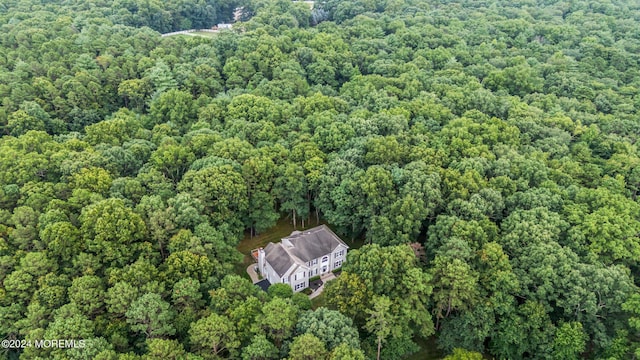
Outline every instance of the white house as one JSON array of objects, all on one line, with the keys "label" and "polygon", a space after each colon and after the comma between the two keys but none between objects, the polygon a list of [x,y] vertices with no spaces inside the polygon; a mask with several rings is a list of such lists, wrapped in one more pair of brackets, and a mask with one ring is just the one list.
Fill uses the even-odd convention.
[{"label": "white house", "polygon": [[258,249],[258,264],[260,272],[271,284],[278,283],[285,283],[290,285],[295,292],[301,291],[309,286],[309,278],[328,273],[335,269],[340,268],[346,257],[349,247],[330,229],[325,224],[303,231],[295,231],[278,243],[270,243],[264,248]]}]

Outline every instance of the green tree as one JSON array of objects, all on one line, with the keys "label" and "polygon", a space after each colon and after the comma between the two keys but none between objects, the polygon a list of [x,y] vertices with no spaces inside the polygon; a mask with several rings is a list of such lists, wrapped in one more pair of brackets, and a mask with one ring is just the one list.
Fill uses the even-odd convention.
[{"label": "green tree", "polygon": [[272,298],[276,298],[276,297],[284,299],[290,299],[293,295],[293,291],[290,285],[286,284],[278,283],[276,284],[272,284],[268,289],[268,293]]},{"label": "green tree", "polygon": [[373,295],[373,291],[365,285],[359,275],[344,271],[339,278],[326,284],[325,290],[324,290],[328,305],[336,309],[341,313],[353,318],[362,318],[362,309],[367,308]]},{"label": "green tree", "polygon": [[242,351],[242,360],[273,360],[278,359],[279,355],[278,349],[267,339],[265,335],[259,334],[254,337],[249,345],[245,347]]},{"label": "green tree", "polygon": [[155,124],[160,124],[168,122],[171,122],[186,129],[196,118],[196,109],[191,94],[175,89],[171,89],[160,94],[151,102],[150,111],[151,116]]},{"label": "green tree", "polygon": [[436,306],[436,314],[439,319],[448,317],[453,310],[464,310],[471,306],[477,298],[478,295],[476,291],[477,285],[477,276],[469,265],[464,260],[440,256],[436,256],[432,269],[432,283],[434,287],[434,299]]},{"label": "green tree", "polygon": [[256,324],[256,332],[260,331],[264,331],[268,338],[272,339],[277,347],[280,348],[284,340],[289,338],[293,333],[298,317],[298,309],[290,302],[292,300],[276,297],[263,306],[262,311],[262,315],[258,317]]},{"label": "green tree", "polygon": [[156,151],[151,154],[150,161],[158,171],[162,173],[169,179],[176,183],[181,179],[184,174],[189,168],[195,159],[195,155],[186,147],[175,144],[165,143],[159,147]]},{"label": "green tree", "polygon": [[80,230],[88,250],[92,253],[98,255],[102,263],[114,263],[123,265],[132,258],[131,254],[136,252],[136,243],[143,238],[146,232],[146,227],[140,216],[125,206],[123,201],[118,199],[106,199],[83,208],[79,220],[81,224]]},{"label": "green tree", "polygon": [[[622,306],[622,309],[626,312],[630,314],[628,321],[630,327],[636,336],[640,331],[640,294],[636,293],[632,293]],[[640,353],[640,347],[636,341],[633,345],[635,348],[634,352],[636,355]]]},{"label": "green tree", "polygon": [[159,338],[176,334],[172,322],[174,315],[169,304],[163,300],[158,294],[152,293],[146,293],[134,301],[126,312],[127,323],[130,324],[132,330],[141,333],[147,338]]},{"label": "green tree", "polygon": [[72,304],[67,304],[58,309],[54,313],[53,320],[46,329],[43,338],[50,339],[89,339],[94,337],[95,324],[84,315]]},{"label": "green tree", "polygon": [[69,296],[70,302],[76,306],[82,313],[90,318],[94,318],[95,316],[103,311],[105,294],[104,287],[102,279],[96,276],[86,275],[74,279],[70,288],[69,289]]},{"label": "green tree", "polygon": [[77,173],[73,175],[70,182],[73,188],[79,188],[86,189],[104,196],[106,195],[112,184],[113,180],[109,172],[101,168],[83,168]]},{"label": "green tree", "polygon": [[483,359],[482,354],[479,353],[466,350],[465,349],[455,348],[452,354],[445,357],[444,360],[481,360]]},{"label": "green tree", "polygon": [[328,353],[322,341],[315,336],[309,333],[308,333],[297,336],[293,341],[290,348],[288,360],[315,360],[326,359]]},{"label": "green tree", "polygon": [[359,349],[359,337],[357,329],[353,325],[352,320],[339,312],[322,307],[313,311],[308,311],[302,314],[299,318],[296,327],[296,333],[301,334],[309,333],[312,334],[322,341],[327,350],[331,351],[342,343],[347,344],[350,349]]},{"label": "green tree", "polygon": [[144,79],[129,79],[121,82],[118,87],[118,93],[124,100],[125,106],[138,111],[142,111],[144,108],[145,101],[151,92],[151,87],[148,81]]},{"label": "green tree", "polygon": [[154,339],[147,339],[146,342],[147,352],[142,357],[143,360],[162,360],[160,359],[177,360],[187,358],[187,353],[181,344],[176,340],[169,340],[156,338]]},{"label": "green tree", "polygon": [[364,328],[375,336],[377,344],[377,359],[379,360],[382,347],[382,342],[386,340],[390,335],[398,336],[398,331],[400,330],[396,324],[397,320],[389,310],[392,305],[391,300],[385,296],[379,296],[374,298],[372,302],[373,308],[366,311],[369,315]]},{"label": "green tree", "polygon": [[563,323],[556,331],[556,332],[553,344],[553,357],[557,359],[577,359],[579,356],[585,349],[587,337],[582,328],[582,324],[578,322]]},{"label": "green tree", "polygon": [[108,289],[105,297],[105,301],[108,312],[118,318],[124,318],[125,314],[129,308],[129,307],[139,296],[139,290],[127,282],[125,281],[118,281],[113,286]]},{"label": "green tree", "polygon": [[200,291],[200,284],[198,280],[191,278],[184,278],[175,283],[173,287],[172,300],[174,306],[179,309],[199,309],[203,303],[202,298],[202,294]]},{"label": "green tree", "polygon": [[45,124],[42,120],[30,115],[24,110],[18,110],[10,114],[9,113],[7,127],[11,135],[16,137],[24,134],[31,130],[36,130],[45,131]]},{"label": "green tree", "polygon": [[232,322],[226,317],[215,314],[212,314],[207,317],[201,319],[193,323],[189,331],[190,342],[195,350],[204,358],[216,358],[222,354],[227,352],[233,355],[240,346],[240,342],[237,340],[236,329]]},{"label": "green tree", "polygon": [[289,351],[289,357],[286,359],[293,360],[308,360],[325,359],[327,356],[327,352],[321,340],[311,334],[307,333],[294,338]]},{"label": "green tree", "polygon": [[195,171],[188,171],[178,185],[178,190],[188,192],[195,198],[201,201],[204,206],[205,210],[210,216],[214,225],[228,224],[235,230],[242,226],[241,219],[248,207],[247,189],[245,183],[240,174],[235,171],[230,165],[223,165],[222,166],[210,167]]},{"label": "green tree", "polygon": [[294,229],[297,227],[297,216],[301,218],[303,228],[304,226],[304,220],[309,216],[309,210],[308,203],[306,196],[308,192],[305,174],[302,167],[294,163],[284,163],[278,170],[279,173],[275,182],[273,191],[280,203],[280,210],[291,214],[293,219]]},{"label": "green tree", "polygon": [[364,360],[365,356],[362,350],[356,348],[352,348],[345,343],[343,343],[334,348],[333,351],[330,353],[329,360]]}]

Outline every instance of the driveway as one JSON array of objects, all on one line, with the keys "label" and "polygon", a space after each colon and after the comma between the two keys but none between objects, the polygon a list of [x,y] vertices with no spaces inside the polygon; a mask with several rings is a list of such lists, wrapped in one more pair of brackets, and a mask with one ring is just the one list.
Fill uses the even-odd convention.
[{"label": "driveway", "polygon": [[312,299],[320,295],[324,289],[324,286],[328,280],[329,281],[334,279],[337,277],[331,272],[330,271],[329,273],[322,275],[320,280],[316,281],[320,282],[320,286],[316,289],[309,295],[309,299]]}]

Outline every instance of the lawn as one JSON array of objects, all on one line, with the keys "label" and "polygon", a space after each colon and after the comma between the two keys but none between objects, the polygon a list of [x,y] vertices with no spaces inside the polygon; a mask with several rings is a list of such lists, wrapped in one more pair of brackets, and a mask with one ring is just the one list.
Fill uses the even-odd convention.
[{"label": "lawn", "polygon": [[312,305],[312,309],[317,309],[317,308],[325,306],[326,301],[325,300],[325,295],[324,290],[321,294],[311,300]]},{"label": "lawn", "polygon": [[218,34],[216,33],[201,31],[195,31],[188,33],[171,35],[174,36],[197,36],[201,37],[212,38]]},{"label": "lawn", "polygon": [[199,36],[211,38],[217,35],[217,33],[201,31],[196,31],[191,33],[192,36]]}]

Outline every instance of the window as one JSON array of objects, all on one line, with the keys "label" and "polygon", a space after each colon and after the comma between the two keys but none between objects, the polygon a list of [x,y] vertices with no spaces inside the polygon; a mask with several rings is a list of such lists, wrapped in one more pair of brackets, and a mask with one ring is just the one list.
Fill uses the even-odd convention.
[{"label": "window", "polygon": [[285,277],[283,278],[282,279],[283,284],[284,283],[288,283],[288,279],[289,278]]},{"label": "window", "polygon": [[313,275],[313,271],[309,271],[309,275],[307,276],[311,277]]},{"label": "window", "polygon": [[323,264],[324,263],[328,261],[328,256],[324,256],[322,259]]},{"label": "window", "polygon": [[294,277],[294,281],[297,280],[297,274],[295,274]]},{"label": "window", "polygon": [[336,257],[340,257],[344,256],[344,252],[345,252],[344,250],[340,250],[340,251],[336,253]]},{"label": "window", "polygon": [[334,268],[339,268],[342,264],[342,260],[338,260],[340,261],[336,261],[334,264]]},{"label": "window", "polygon": [[316,265],[318,262],[318,260],[316,259],[313,260],[313,265]]},{"label": "window", "polygon": [[305,283],[303,282],[304,283],[300,283],[295,285],[295,289],[296,291],[304,288],[305,287]]}]

